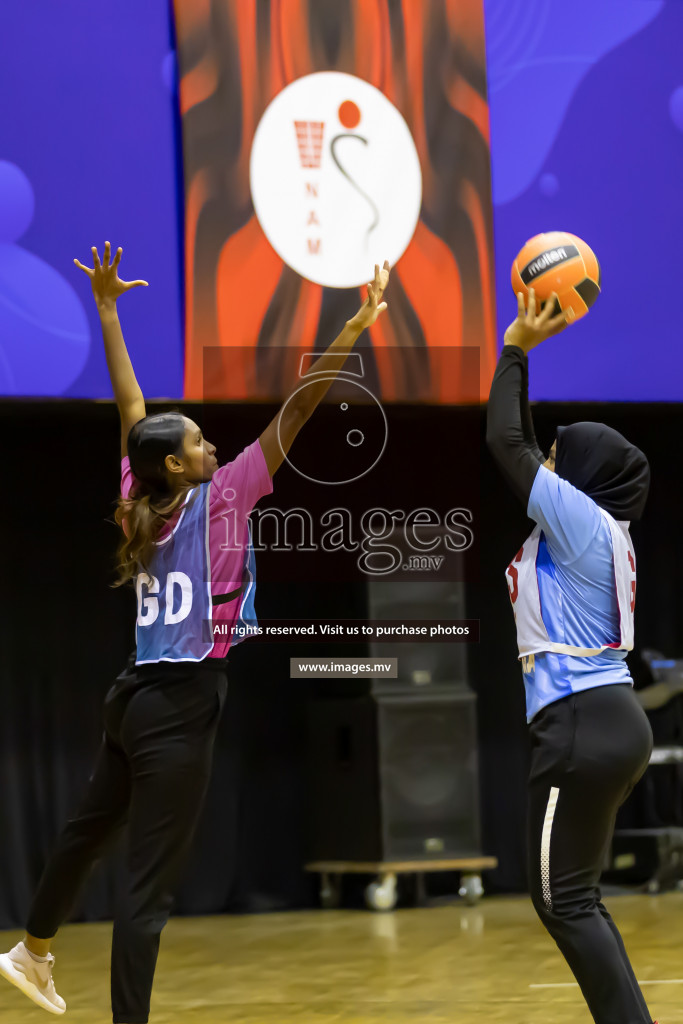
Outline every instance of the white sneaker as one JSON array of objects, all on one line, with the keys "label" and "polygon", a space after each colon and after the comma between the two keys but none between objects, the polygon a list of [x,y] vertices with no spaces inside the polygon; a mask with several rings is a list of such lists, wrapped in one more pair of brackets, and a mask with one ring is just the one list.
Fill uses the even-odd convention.
[{"label": "white sneaker", "polygon": [[37,962],[31,957],[22,940],[10,952],[0,955],[0,974],[18,988],[39,1006],[54,1014],[63,1014],[66,1009],[66,1003],[56,992],[52,976],[52,968],[55,958],[49,953],[46,962]]}]

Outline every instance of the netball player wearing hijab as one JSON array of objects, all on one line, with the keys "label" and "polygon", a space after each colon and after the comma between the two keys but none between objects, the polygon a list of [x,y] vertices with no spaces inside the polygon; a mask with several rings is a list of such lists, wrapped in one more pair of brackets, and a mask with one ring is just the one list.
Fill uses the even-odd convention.
[{"label": "netball player wearing hijab", "polygon": [[105,698],[103,740],[85,796],[75,816],[69,820],[44,871],[29,914],[25,939],[0,959],[0,973],[46,1010],[63,1014],[66,1005],[53,986],[50,942],[69,912],[91,868],[122,827],[127,824],[126,889],[117,906],[113,931],[111,979],[114,1024],[142,1024],[147,1021],[160,937],[172,905],[174,888],[190,847],[208,785],[216,730],[227,687],[225,669],[230,633],[214,644],[207,622],[229,627],[254,622],[255,570],[247,517],[258,499],[272,491],[272,479],[298,433],[325,394],[362,331],[387,307],[380,299],[389,279],[389,264],[377,268],[362,307],[308,372],[314,382],[296,391],[260,436],[231,462],[219,466],[215,447],[192,420],[176,412],[148,415],[124,342],[115,306],[120,295],[145,281],[122,282],[118,277],[121,248],[111,262],[110,244],[106,242],[102,263],[93,247],[94,268],[75,263],[89,276],[101,319],[106,356],[121,420],[122,491],[116,518],[124,530],[120,548],[120,582],[137,578],[137,650]]},{"label": "netball player wearing hijab", "polygon": [[651,1024],[652,1019],[636,980],[617,927],[601,901],[599,879],[611,841],[617,810],[648,765],[652,744],[650,725],[633,691],[625,656],[632,647],[636,573],[628,522],[641,518],[649,487],[649,467],[645,455],[613,429],[601,423],[579,423],[559,428],[547,460],[537,446],[528,399],[528,351],[565,326],[563,313],[553,317],[554,295],[537,317],[535,293],[530,289],[527,311],[520,293],[517,318],[508,329],[492,384],[488,407],[487,442],[497,464],[536,525],[506,571],[515,618],[532,745],[528,811],[529,885],[534,907],[571,968],[596,1024]]}]

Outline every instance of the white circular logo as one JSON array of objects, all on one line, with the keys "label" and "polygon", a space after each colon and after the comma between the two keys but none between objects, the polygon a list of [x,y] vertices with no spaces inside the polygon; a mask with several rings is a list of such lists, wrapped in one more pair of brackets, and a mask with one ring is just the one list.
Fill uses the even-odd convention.
[{"label": "white circular logo", "polygon": [[296,80],[279,93],[264,112],[255,133],[250,160],[250,185],[255,212],[267,239],[284,262],[306,279],[321,285],[342,288],[359,286],[370,279],[373,265],[388,259],[393,265],[401,257],[413,236],[420,212],[422,193],[421,169],[415,146],[406,122],[381,91],[355,76],[337,72],[319,72]]}]

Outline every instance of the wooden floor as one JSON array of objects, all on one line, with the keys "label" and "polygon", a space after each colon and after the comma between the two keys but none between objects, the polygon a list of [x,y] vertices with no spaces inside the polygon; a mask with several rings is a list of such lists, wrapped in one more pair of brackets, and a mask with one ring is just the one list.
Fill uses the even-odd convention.
[{"label": "wooden floor", "polygon": [[[149,1024],[381,1024],[590,1024],[591,1019],[554,944],[538,924],[527,898],[486,898],[474,909],[458,903],[424,909],[407,909],[384,914],[361,911],[324,911],[171,920],[163,935]],[[630,895],[605,899],[623,934],[653,1017],[663,1024],[683,1024],[683,893],[660,896]],[[107,924],[67,926],[54,945],[56,986],[67,1002],[67,1021],[73,1024],[104,1024],[110,1020],[108,978],[111,927]],[[34,1024],[52,1019],[0,978],[0,1024]],[[9,949],[21,934],[0,932],[0,950]]]}]

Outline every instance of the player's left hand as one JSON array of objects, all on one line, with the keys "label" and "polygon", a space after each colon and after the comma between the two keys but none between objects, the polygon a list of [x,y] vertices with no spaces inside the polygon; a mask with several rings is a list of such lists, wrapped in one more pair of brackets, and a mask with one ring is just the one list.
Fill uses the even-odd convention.
[{"label": "player's left hand", "polygon": [[557,297],[556,293],[552,293],[544,305],[540,314],[536,316],[536,297],[534,288],[529,288],[528,308],[525,308],[524,299],[522,292],[517,293],[518,307],[518,316],[507,329],[504,338],[504,345],[513,345],[520,348],[527,353],[547,338],[561,331],[568,325],[564,311],[552,317]]},{"label": "player's left hand", "polygon": [[364,329],[374,324],[380,314],[387,310],[387,303],[382,301],[382,296],[389,282],[390,268],[389,262],[385,261],[381,270],[377,264],[374,269],[374,280],[367,287],[367,298],[358,312],[348,323]]}]

